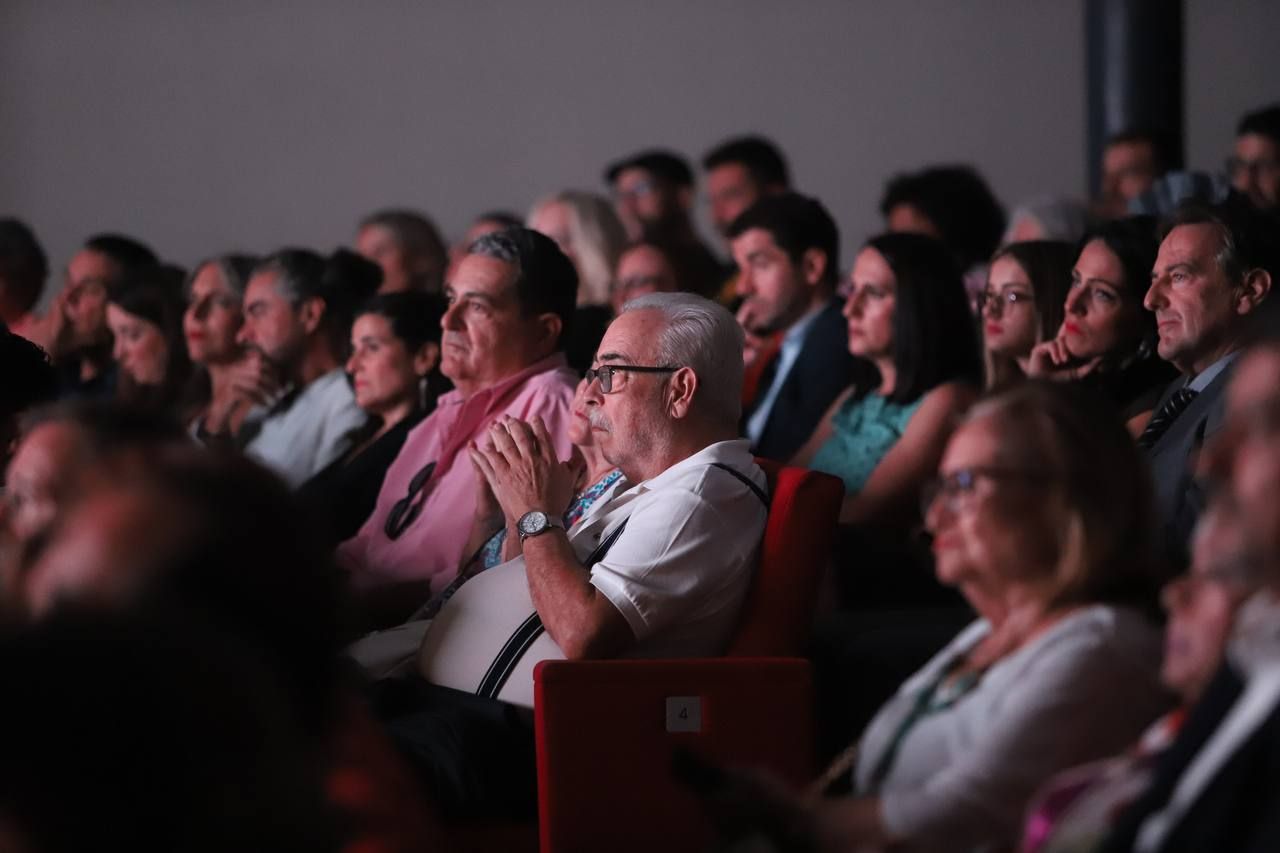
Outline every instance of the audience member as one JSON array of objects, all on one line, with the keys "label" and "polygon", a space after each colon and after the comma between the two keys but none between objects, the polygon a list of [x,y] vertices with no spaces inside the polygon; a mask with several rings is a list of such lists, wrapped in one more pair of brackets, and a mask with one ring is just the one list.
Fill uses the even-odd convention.
[{"label": "audience member", "polygon": [[244,423],[251,410],[252,401],[237,384],[243,377],[252,386],[256,366],[246,362],[244,349],[238,341],[238,334],[243,322],[243,299],[248,280],[259,259],[248,255],[228,254],[198,263],[186,283],[187,308],[183,318],[183,327],[188,355],[197,369],[197,398],[204,404],[192,419],[192,429],[197,434],[222,434],[241,435]]},{"label": "audience member", "polygon": [[769,140],[757,134],[731,138],[720,143],[703,157],[702,164],[712,223],[728,243],[732,239],[729,234],[731,224],[744,212],[765,196],[786,192],[791,188],[788,165],[780,150]]},{"label": "audience member", "polygon": [[590,365],[598,345],[612,317],[609,296],[614,267],[627,240],[622,226],[607,199],[591,194],[571,191],[558,194],[535,204],[528,217],[528,227],[552,238],[574,265],[579,278],[578,305],[564,345],[565,356],[571,368],[581,371]]},{"label": "audience member", "polygon": [[106,314],[107,324],[113,339],[113,356],[119,372],[116,397],[127,404],[147,406],[186,422],[193,416],[195,407],[191,392],[192,364],[187,351],[183,325],[186,304],[180,283],[176,283],[157,266],[126,272],[109,292]]},{"label": "audience member", "polygon": [[448,261],[448,248],[433,222],[422,214],[406,210],[386,210],[372,214],[361,221],[356,238],[356,249],[360,255],[377,264],[382,270],[382,281],[378,292],[387,293],[406,291],[441,292]]},{"label": "audience member", "polygon": [[982,308],[987,387],[992,388],[1004,386],[1026,375],[1032,350],[1037,344],[1057,337],[1063,320],[1063,306],[1071,281],[1071,265],[1075,255],[1074,247],[1066,242],[1042,240],[1009,244],[996,252],[989,266],[987,285],[981,300]]},{"label": "audience member", "polygon": [[353,381],[355,401],[370,417],[350,438],[350,450],[303,484],[299,491],[300,500],[313,511],[325,538],[334,545],[353,536],[372,512],[386,472],[401,450],[410,431],[434,408],[435,396],[430,377],[436,374],[440,358],[441,321],[446,307],[443,296],[414,290],[377,295],[358,310],[351,332],[352,355],[345,366]]},{"label": "audience member", "polygon": [[494,210],[482,213],[474,219],[462,239],[452,245],[449,251],[449,271],[445,280],[450,281],[458,264],[466,255],[471,244],[481,236],[514,227],[523,227],[523,221],[519,216],[511,212]]},{"label": "audience member", "polygon": [[111,334],[106,323],[106,306],[109,290],[125,273],[157,264],[157,258],[149,248],[128,237],[111,234],[101,234],[90,238],[68,263],[65,286],[55,297],[47,315],[34,331],[33,339],[50,353],[59,369],[64,393],[70,396],[109,396],[115,392],[116,369],[111,357]]},{"label": "audience member", "polygon": [[1280,519],[1274,499],[1280,484],[1280,460],[1276,414],[1280,407],[1275,378],[1280,367],[1280,349],[1273,340],[1243,355],[1227,390],[1225,426],[1206,447],[1201,471],[1216,488],[1209,512],[1232,512],[1242,526],[1244,543],[1237,553],[1219,553],[1234,572],[1261,586],[1240,609],[1227,650],[1227,661],[1205,688],[1141,797],[1122,815],[1101,850],[1145,853],[1200,850],[1269,851],[1280,843],[1280,816],[1275,809],[1274,790],[1280,771],[1280,654],[1276,640],[1280,617]]},{"label": "audience member", "polygon": [[[136,614],[151,612],[182,614],[184,622],[215,627],[226,644],[243,645],[266,669],[286,700],[291,730],[304,736],[314,772],[324,775],[326,797],[335,811],[336,827],[348,851],[365,850],[373,843],[395,850],[421,850],[431,845],[428,815],[411,777],[350,689],[340,682],[336,655],[339,638],[338,577],[307,520],[298,510],[283,483],[258,466],[242,458],[198,451],[185,443],[147,443],[145,464],[136,452],[107,453],[77,471],[75,496],[54,524],[44,548],[25,570],[22,589],[31,618],[41,619],[72,606]],[[291,609],[306,618],[281,619]]]},{"label": "audience member", "polygon": [[21,566],[39,556],[53,526],[77,493],[76,473],[108,455],[142,454],[154,444],[178,440],[181,435],[177,425],[157,418],[154,412],[111,406],[102,401],[76,400],[29,412],[20,420],[21,432],[7,465],[4,494],[0,500],[0,597],[11,604],[21,579]]},{"label": "audience member", "polygon": [[795,803],[797,826],[816,850],[903,849],[938,851],[1006,848],[1018,838],[1023,812],[1037,785],[1058,769],[1115,752],[1133,738],[1166,704],[1158,679],[1159,632],[1143,613],[1156,596],[1149,486],[1139,454],[1121,426],[1101,418],[1087,400],[1052,385],[1026,382],[973,408],[952,437],[924,504],[941,580],[960,589],[980,616],[890,698],[864,733],[858,751],[843,756],[824,781],[855,761],[855,797]]},{"label": "audience member", "polygon": [[0,465],[7,466],[12,448],[17,439],[19,417],[31,407],[53,400],[57,393],[57,376],[46,352],[27,339],[12,332],[0,330],[0,364],[5,365],[5,381],[0,387]]},{"label": "audience member", "polygon": [[1163,134],[1147,131],[1135,130],[1115,134],[1108,139],[1102,154],[1101,177],[1097,207],[1098,213],[1104,218],[1121,218],[1128,215],[1130,203],[1149,190],[1157,180],[1177,165],[1170,156],[1169,145]]},{"label": "audience member", "polygon": [[566,191],[542,199],[533,206],[526,221],[527,226],[551,238],[574,265],[579,278],[578,305],[607,305],[614,268],[627,241],[626,233],[608,201],[600,196],[582,192]]},{"label": "audience member", "polygon": [[357,534],[340,547],[339,554],[357,589],[382,592],[370,609],[387,612],[381,622],[399,622],[454,577],[460,564],[477,502],[477,483],[465,450],[474,442],[485,440],[491,425],[503,416],[544,419],[562,457],[571,451],[566,429],[574,381],[562,354],[563,340],[571,328],[578,281],[572,264],[548,237],[521,227],[485,235],[473,244],[445,290],[450,304],[443,318],[441,371],[454,382],[455,390],[441,397],[434,412],[408,434],[402,450],[388,470],[373,511]]},{"label": "audience member", "polygon": [[8,685],[0,711],[0,752],[5,758],[0,780],[0,847],[13,853],[71,853],[90,849],[164,853],[215,853],[238,850],[340,851],[338,822],[326,806],[307,744],[290,718],[278,683],[251,648],[177,612],[124,615],[66,614],[35,627],[0,635],[0,668]]},{"label": "audience member", "polygon": [[1157,501],[1164,527],[1164,549],[1173,566],[1186,565],[1186,546],[1203,502],[1203,494],[1193,479],[1193,455],[1222,426],[1224,394],[1232,364],[1272,286],[1277,267],[1271,236],[1249,208],[1235,203],[1212,208],[1192,204],[1184,207],[1171,223],[1161,243],[1144,304],[1156,316],[1159,355],[1183,374],[1164,391],[1151,419],[1138,441],[1147,451],[1155,481]]},{"label": "audience member", "polygon": [[1237,127],[1233,155],[1227,160],[1226,171],[1234,189],[1246,196],[1258,210],[1274,213],[1280,209],[1280,104],[1275,104],[1244,115]]},{"label": "audience member", "polygon": [[752,399],[744,400],[744,432],[756,454],[779,460],[789,460],[813,432],[834,399],[858,379],[863,387],[872,381],[869,367],[850,356],[846,327],[835,293],[839,274],[839,235],[832,217],[819,202],[793,193],[764,197],[734,220],[727,232],[739,270],[737,292],[743,301],[737,317],[755,348],[751,370],[756,385]]},{"label": "audience member", "polygon": [[964,274],[966,288],[976,312],[976,302],[986,282],[985,264],[997,248],[1005,227],[1005,213],[981,176],[972,167],[961,165],[932,166],[919,172],[896,175],[887,185],[881,200],[880,209],[889,232],[921,233],[942,240]]},{"label": "audience member", "polygon": [[1236,510],[1226,511],[1222,501],[1210,506],[1197,525],[1191,570],[1167,584],[1161,597],[1167,616],[1161,680],[1179,698],[1179,706],[1148,727],[1136,744],[1117,756],[1071,769],[1054,777],[1040,792],[1025,827],[1021,853],[1061,853],[1096,849],[1113,825],[1114,818],[1142,792],[1151,780],[1153,769],[1181,729],[1189,709],[1194,706],[1222,664],[1237,611],[1256,584],[1244,566],[1243,544]]},{"label": "audience member", "polygon": [[634,298],[651,293],[674,292],[685,289],[681,283],[681,278],[671,257],[662,247],[655,243],[643,241],[632,244],[623,250],[618,259],[610,300],[614,313],[619,314],[626,303]]},{"label": "audience member", "polygon": [[842,478],[847,491],[839,518],[842,524],[901,521],[913,517],[920,487],[936,468],[956,416],[972,402],[981,382],[980,357],[962,285],[944,245],[932,238],[916,234],[885,234],[869,240],[856,257],[852,275],[853,288],[844,307],[850,352],[871,361],[880,376],[877,386],[849,388],[835,400],[793,462],[831,473]]},{"label": "audience member", "polygon": [[1051,196],[1037,198],[1016,207],[1009,217],[1006,229],[1001,241],[1002,245],[1018,242],[1041,240],[1064,241],[1074,244],[1084,235],[1088,222],[1088,212],[1083,204],[1071,198]]},{"label": "audience member", "polygon": [[[543,423],[504,418],[490,427],[491,443],[471,449],[471,456],[521,536],[520,557],[482,573],[465,584],[439,612],[425,635],[414,702],[392,721],[392,730],[414,758],[447,812],[531,809],[534,784],[532,731],[526,719],[503,702],[532,708],[532,668],[548,658],[682,657],[720,654],[728,641],[749,584],[767,512],[766,481],[738,434],[742,336],[731,314],[712,302],[687,294],[653,294],[631,302],[607,332],[582,400],[602,455],[621,470],[630,487],[605,503],[599,503],[568,533],[559,518],[570,501],[575,470],[564,463]],[[509,661],[505,678],[492,679],[487,673],[491,657],[521,622],[535,625],[527,650]]]},{"label": "audience member", "polygon": [[689,290],[702,295],[716,294],[727,273],[711,252],[699,239],[691,215],[694,187],[693,172],[683,157],[668,151],[652,150],[636,154],[612,164],[605,171],[605,181],[613,189],[616,209],[630,241],[656,240],[662,243],[689,273]]},{"label": "audience member", "polygon": [[1155,316],[1142,306],[1157,252],[1156,223],[1145,216],[1107,222],[1091,232],[1081,241],[1064,307],[1065,319],[1054,337],[1034,347],[1027,368],[1030,376],[1058,381],[1077,381],[1091,388],[1112,402],[1135,438],[1141,434],[1164,387],[1175,375],[1174,369],[1156,355]]},{"label": "audience member", "polygon": [[39,337],[38,322],[33,312],[40,301],[49,272],[47,256],[30,227],[20,220],[12,218],[0,218],[0,327],[6,326],[14,333],[33,340]]},{"label": "audience member", "polygon": [[245,452],[282,475],[291,485],[297,487],[350,450],[350,434],[367,420],[353,395],[342,367],[354,308],[375,291],[382,276],[376,265],[343,249],[326,258],[304,249],[283,249],[267,257],[255,269],[247,284],[244,301],[244,322],[236,339],[247,348],[248,374],[242,393],[268,410],[245,445]]}]

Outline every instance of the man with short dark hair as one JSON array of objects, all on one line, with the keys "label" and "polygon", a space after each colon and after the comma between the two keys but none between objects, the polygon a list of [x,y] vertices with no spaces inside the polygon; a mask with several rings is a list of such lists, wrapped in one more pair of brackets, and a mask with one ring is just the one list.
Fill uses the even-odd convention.
[{"label": "man with short dark hair", "polygon": [[719,144],[705,155],[702,162],[712,222],[720,233],[727,236],[729,226],[737,217],[765,195],[781,193],[790,189],[789,169],[781,151],[769,140],[761,136],[752,135],[732,138]]},{"label": "man with short dark hair", "polygon": [[356,588],[383,599],[381,610],[387,623],[399,622],[453,579],[463,558],[479,494],[476,473],[466,453],[469,446],[484,439],[490,426],[501,417],[543,418],[562,459],[571,454],[567,428],[576,377],[566,364],[563,349],[576,303],[578,279],[572,263],[548,237],[521,226],[485,235],[473,243],[445,286],[449,307],[442,320],[441,372],[455,383],[453,391],[440,397],[435,410],[408,434],[401,451],[386,473],[373,513],[355,536],[339,546],[339,558],[351,571]]},{"label": "man with short dark hair", "polygon": [[839,234],[833,219],[818,201],[791,192],[762,198],[733,221],[727,231],[738,268],[737,293],[743,300],[737,316],[747,334],[757,341],[749,374],[754,381],[744,402],[744,429],[756,454],[786,462],[804,444],[836,397],[860,374],[858,361],[848,351],[847,328],[836,293],[839,270]]},{"label": "man with short dark hair", "polygon": [[715,294],[725,274],[725,270],[698,236],[691,215],[694,192],[694,177],[688,162],[680,155],[665,150],[647,150],[610,164],[605,171],[605,180],[613,190],[616,209],[631,241],[653,240],[669,248],[677,265],[687,270],[693,291],[703,295]]},{"label": "man with short dark hair", "polygon": [[1276,267],[1271,238],[1255,212],[1237,201],[1216,206],[1188,203],[1179,208],[1161,243],[1144,306],[1155,314],[1159,339],[1157,353],[1183,373],[1164,393],[1138,443],[1148,450],[1163,524],[1165,553],[1175,566],[1186,566],[1188,541],[1203,505],[1203,494],[1193,480],[1192,457],[1222,425],[1224,396],[1232,363],[1250,333],[1259,310],[1271,290]]},{"label": "man with short dark hair", "polygon": [[1228,177],[1236,190],[1247,197],[1253,205],[1261,211],[1274,212],[1280,207],[1280,104],[1275,104],[1245,115],[1238,124],[1233,154],[1227,161]]},{"label": "man with short dark hair", "polygon": [[1099,213],[1110,218],[1120,218],[1128,215],[1130,202],[1150,189],[1158,178],[1169,170],[1170,165],[1165,142],[1160,134],[1136,130],[1115,134],[1109,138],[1103,150],[1101,180],[1099,190]]},{"label": "man with short dark hair", "polygon": [[[351,449],[351,435],[368,417],[357,405],[342,363],[355,305],[372,295],[382,277],[376,264],[344,249],[327,258],[305,249],[284,249],[269,256],[257,265],[248,281],[244,297],[244,321],[237,337],[247,352],[237,380],[249,401],[266,405],[266,415],[249,430],[256,430],[245,446],[246,453],[273,470],[295,488],[324,469]],[[210,423],[207,417],[201,427],[201,437],[225,435],[228,424]]]}]

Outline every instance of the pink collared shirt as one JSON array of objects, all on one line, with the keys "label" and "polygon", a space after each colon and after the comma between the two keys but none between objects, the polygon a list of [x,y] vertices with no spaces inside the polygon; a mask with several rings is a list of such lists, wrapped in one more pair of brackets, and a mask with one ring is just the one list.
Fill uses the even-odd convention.
[{"label": "pink collared shirt", "polygon": [[[430,580],[432,595],[442,590],[455,576],[470,532],[477,500],[478,478],[466,449],[471,440],[481,440],[487,427],[504,414],[526,421],[541,416],[554,440],[558,458],[569,459],[572,447],[567,434],[577,377],[559,352],[506,379],[464,398],[457,390],[441,397],[434,412],[410,432],[400,453],[387,471],[373,512],[355,536],[338,546],[338,560],[351,572],[353,585],[360,590],[411,580]],[[393,506],[407,495],[410,482],[423,466],[434,460],[436,467],[424,488],[426,494],[421,513],[395,540],[387,536],[383,528]]]}]

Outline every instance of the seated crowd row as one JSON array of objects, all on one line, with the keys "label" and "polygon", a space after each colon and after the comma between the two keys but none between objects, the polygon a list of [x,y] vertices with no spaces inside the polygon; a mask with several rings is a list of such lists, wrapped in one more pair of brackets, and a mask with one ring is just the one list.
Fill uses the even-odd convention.
[{"label": "seated crowd row", "polygon": [[[842,274],[837,226],[820,201],[791,191],[783,157],[760,137],[727,142],[705,159],[714,218],[735,261],[727,271],[697,239],[689,217],[692,170],[673,154],[646,151],[607,169],[617,202],[565,192],[535,206],[525,227],[506,214],[485,214],[452,254],[426,218],[396,210],[363,221],[353,250],[216,256],[185,274],[130,237],[95,236],[67,264],[67,283],[43,318],[31,313],[49,269],[33,233],[17,220],[0,220],[0,286],[5,374],[0,430],[7,464],[0,530],[1,653],[15,673],[73,665],[107,685],[118,662],[121,684],[169,671],[176,650],[207,659],[219,678],[173,683],[181,704],[231,715],[188,782],[226,785],[252,771],[257,798],[297,815],[291,830],[238,802],[167,792],[165,806],[210,830],[202,844],[226,847],[235,829],[318,850],[378,836],[387,849],[419,849],[457,818],[529,817],[534,807],[532,667],[543,659],[718,656],[727,647],[750,587],[770,500],[759,456],[832,474],[844,483],[829,610],[862,633],[890,613],[897,629],[884,690],[858,678],[860,710],[834,705],[862,738],[838,763],[853,794],[814,799],[745,777],[737,795],[791,815],[778,849],[1268,850],[1280,835],[1266,792],[1280,779],[1280,517],[1266,499],[1280,481],[1275,411],[1280,411],[1280,324],[1271,290],[1280,272],[1280,107],[1242,122],[1231,191],[1174,180],[1129,190],[1133,207],[1164,198],[1148,215],[1121,215],[1108,195],[1093,222],[1056,234],[1050,217],[1010,223],[973,170],[946,166],[894,179],[881,204],[889,230],[866,241]],[[78,762],[114,760],[108,744],[18,733],[68,697],[44,686],[14,701],[3,747],[20,772],[0,785],[0,836],[50,851],[74,837],[43,800]],[[160,744],[185,732],[119,702],[102,711]],[[818,675],[847,700],[855,675],[829,664]],[[178,773],[163,749],[137,763],[137,775]],[[146,633],[173,632],[173,648],[149,649]],[[131,831],[103,805],[105,826]],[[878,650],[840,648],[828,661]]]}]

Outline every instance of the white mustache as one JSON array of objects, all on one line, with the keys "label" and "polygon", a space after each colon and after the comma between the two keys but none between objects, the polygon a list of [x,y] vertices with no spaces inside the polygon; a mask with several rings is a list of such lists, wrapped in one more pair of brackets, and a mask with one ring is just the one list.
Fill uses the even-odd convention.
[{"label": "white mustache", "polygon": [[599,409],[592,409],[587,414],[590,426],[594,429],[611,432],[611,424],[607,417]]}]

